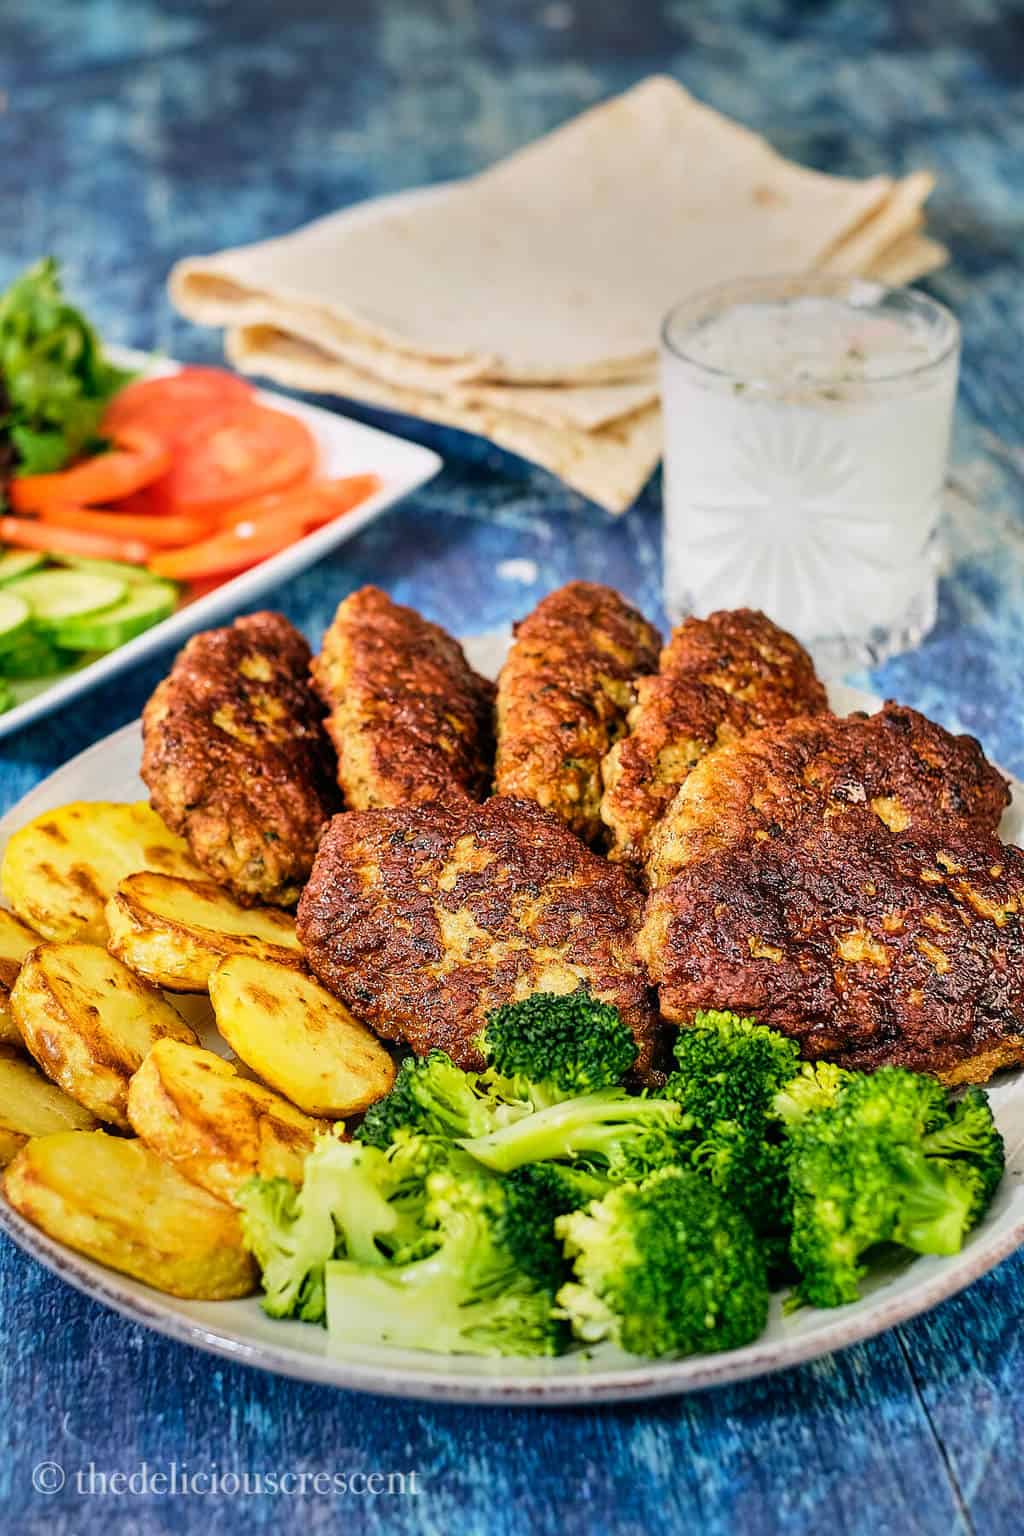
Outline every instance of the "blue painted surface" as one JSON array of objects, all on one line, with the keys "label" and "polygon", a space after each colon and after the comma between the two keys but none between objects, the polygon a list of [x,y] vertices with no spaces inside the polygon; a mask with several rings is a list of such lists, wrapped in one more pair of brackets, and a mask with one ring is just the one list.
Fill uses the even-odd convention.
[{"label": "blue painted surface", "polygon": [[[217,341],[171,314],[161,281],[177,255],[271,234],[363,196],[468,172],[653,69],[665,69],[805,162],[856,174],[930,163],[941,175],[932,221],[956,259],[930,286],[959,310],[966,342],[956,461],[967,503],[954,515],[939,627],[923,647],[865,682],[976,732],[1007,767],[1024,774],[1024,724],[1018,694],[1024,663],[1024,390],[1020,362],[1024,309],[1024,9],[992,0],[797,3],[793,0],[632,0],[432,0],[247,0],[3,0],[0,16],[0,283],[45,250],[62,256],[70,283],[111,338],[196,360],[216,358]],[[875,1342],[772,1380],[636,1409],[532,1413],[406,1405],[299,1386],[223,1364],[140,1331],[71,1292],[4,1243],[0,1247],[0,1525],[16,1533],[318,1531],[638,1533],[664,1529],[720,1533],[1020,1533],[1024,1262],[1019,1256],[936,1312]],[[659,616],[658,486],[614,524],[539,472],[458,434],[402,423],[448,457],[443,476],[321,566],[282,587],[275,601],[315,639],[343,594],[371,579],[461,632],[489,627],[523,612],[543,590],[574,574],[611,580]],[[74,1475],[138,1469],[205,1472],[418,1471],[416,1496],[79,1495]],[[134,716],[168,662],[165,656],[0,748],[0,803],[4,808],[71,754]],[[52,1496],[32,1491],[32,1467],[51,1458],[69,1471],[69,1487]],[[500,577],[501,561],[535,560],[536,583]]]}]

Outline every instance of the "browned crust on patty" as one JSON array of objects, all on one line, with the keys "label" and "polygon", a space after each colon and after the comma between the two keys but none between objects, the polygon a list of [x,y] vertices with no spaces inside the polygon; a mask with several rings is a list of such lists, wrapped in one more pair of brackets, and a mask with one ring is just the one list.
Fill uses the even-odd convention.
[{"label": "browned crust on patty", "polygon": [[349,809],[357,810],[421,803],[440,798],[482,798],[489,790],[493,758],[493,685],[471,669],[457,640],[410,608],[394,603],[382,590],[367,585],[342,601],[312,668],[314,684],[329,712],[326,725],[338,755],[338,781]]},{"label": "browned crust on patty", "polygon": [[337,805],[331,750],[322,726],[322,711],[307,679],[311,652],[305,640],[282,615],[263,611],[237,620],[229,627],[199,633],[188,642],[144,709],[142,776],[150,791],[152,806],[172,830],[186,838],[200,867],[244,904],[293,905],[312,866],[320,834]]},{"label": "browned crust on patty", "polygon": [[654,887],[666,884],[681,868],[731,845],[796,833],[808,822],[820,821],[846,806],[865,806],[893,831],[921,830],[957,819],[994,831],[1010,798],[1005,780],[987,760],[975,738],[953,734],[913,710],[888,702],[877,715],[840,718],[828,715],[790,721],[716,748],[699,763],[683,784],[650,839],[649,882]]},{"label": "browned crust on patty", "polygon": [[405,1039],[418,1054],[441,1047],[463,1066],[480,1066],[474,1042],[489,1010],[537,991],[572,991],[584,980],[596,995],[615,1005],[638,1039],[640,1072],[650,1063],[655,1021],[647,982],[634,947],[642,900],[623,872],[588,850],[554,817],[527,801],[497,797],[480,806],[467,802],[342,814],[334,819],[322,842],[316,865],[299,907],[297,929],[311,969],[321,982],[385,1037]]},{"label": "browned crust on patty", "polygon": [[699,1008],[714,1007],[749,1013],[797,1040],[804,1055],[867,1071],[884,1064],[937,1073],[950,1082],[984,1081],[996,1068],[1024,1062],[1024,853],[963,822],[895,836],[869,811],[860,807],[809,827],[801,837],[774,836],[729,847],[686,869],[650,897],[639,945],[659,990],[664,1017],[686,1025]]},{"label": "browned crust on patty", "polygon": [[611,746],[625,731],[627,714],[634,701],[634,679],[654,669],[660,640],[656,630],[611,588],[588,582],[573,582],[547,595],[515,629],[515,638],[498,682],[498,740],[495,786],[499,794],[529,799],[560,817],[576,834],[589,843],[601,839],[601,762]]},{"label": "browned crust on patty", "polygon": [[677,627],[661,655],[659,673],[638,680],[636,702],[628,716],[629,734],[611,748],[601,767],[605,786],[600,815],[612,833],[611,859],[637,865],[646,857],[649,837],[687,775],[710,750],[753,731],[796,716],[816,714],[828,708],[825,690],[815,673],[811,658],[799,643],[760,612],[743,609],[713,613],[705,620],[690,618]]}]

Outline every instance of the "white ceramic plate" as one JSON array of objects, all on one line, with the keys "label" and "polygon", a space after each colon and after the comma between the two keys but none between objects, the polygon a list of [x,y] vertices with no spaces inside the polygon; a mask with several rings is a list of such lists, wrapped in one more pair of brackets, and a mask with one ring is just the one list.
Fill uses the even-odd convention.
[{"label": "white ceramic plate", "polygon": [[[319,450],[319,469],[326,477],[373,472],[380,476],[382,489],[345,516],[295,542],[290,547],[177,610],[174,614],[124,645],[56,681],[11,685],[19,703],[0,716],[0,738],[43,716],[165,646],[217,621],[227,612],[254,605],[262,595],[355,535],[389,506],[436,475],[443,461],[430,449],[315,406],[296,401],[273,391],[258,391],[258,397],[264,403],[301,419],[315,436]],[[108,352],[117,365],[153,375],[174,372],[180,365],[112,346]]]},{"label": "white ceramic plate", "polygon": [[[691,1391],[780,1369],[849,1345],[916,1315],[965,1287],[1024,1241],[1024,1074],[1005,1075],[992,1090],[992,1101],[1007,1145],[1008,1173],[986,1218],[960,1255],[951,1259],[921,1258],[874,1280],[862,1301],[834,1311],[803,1310],[784,1319],[777,1296],[766,1333],[754,1344],[738,1351],[677,1361],[648,1362],[604,1348],[545,1361],[487,1360],[378,1349],[331,1354],[324,1330],[296,1322],[276,1322],[266,1317],[255,1299],[219,1303],[183,1302],[88,1261],[45,1236],[0,1201],[0,1225],[23,1249],[79,1290],[130,1318],[170,1337],[280,1374],[367,1391],[416,1398],[545,1405],[626,1400]],[[29,794],[0,821],[0,847],[16,829],[35,816],[73,799],[136,799],[146,794],[138,775],[141,742],[139,724],[127,726],[69,762]],[[492,670],[505,645],[500,637],[480,637],[466,645],[476,665]],[[1001,828],[1007,840],[1019,841],[1024,827],[1024,784],[1014,783],[1014,801]],[[879,703],[846,687],[831,689],[831,702],[838,713]]]}]

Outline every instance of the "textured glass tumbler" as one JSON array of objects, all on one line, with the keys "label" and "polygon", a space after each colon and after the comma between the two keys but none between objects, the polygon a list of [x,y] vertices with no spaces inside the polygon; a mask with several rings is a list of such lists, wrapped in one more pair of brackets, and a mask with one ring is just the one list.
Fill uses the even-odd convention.
[{"label": "textured glass tumbler", "polygon": [[958,373],[959,329],[948,309],[922,295],[863,280],[812,276],[734,282],[692,297],[671,312],[663,325],[661,357],[665,441],[664,496],[665,607],[674,623],[687,614],[744,606],[761,609],[807,644],[825,676],[872,664],[920,642],[935,620],[939,523]]}]

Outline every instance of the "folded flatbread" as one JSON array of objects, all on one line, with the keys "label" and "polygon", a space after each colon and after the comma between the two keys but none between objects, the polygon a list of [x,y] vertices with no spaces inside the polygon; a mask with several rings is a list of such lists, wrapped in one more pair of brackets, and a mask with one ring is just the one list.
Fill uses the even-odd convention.
[{"label": "folded flatbread", "polygon": [[818,264],[823,271],[839,276],[865,275],[890,245],[923,225],[922,209],[935,184],[932,172],[915,172],[896,182],[883,202],[868,218],[833,245]]},{"label": "folded flatbread", "polygon": [[[178,264],[171,278],[172,296],[185,313],[202,320],[213,297],[222,324],[227,303],[260,297],[320,311],[352,334],[345,347],[373,345],[444,365],[445,377],[535,384],[616,381],[650,364],[662,315],[677,299],[711,282],[748,275],[816,268],[839,243],[887,203],[894,183],[883,175],[860,181],[824,175],[789,163],[755,134],[699,103],[671,79],[656,77],[581,116],[492,168],[434,198],[353,221],[343,214],[323,219],[294,235]],[[363,356],[367,371],[381,372],[381,364]]]},{"label": "folded flatbread", "polygon": [[949,250],[941,243],[919,233],[911,232],[897,240],[880,255],[873,264],[868,275],[890,286],[901,286],[940,268],[949,261]]},{"label": "folded flatbread", "polygon": [[509,410],[411,391],[356,370],[348,364],[295,337],[269,327],[251,326],[230,330],[226,337],[227,358],[241,371],[259,374],[292,389],[337,395],[479,434],[551,471],[571,487],[613,512],[624,511],[636,498],[661,456],[661,412],[656,403],[590,432],[576,427],[556,428]]},{"label": "folded flatbread", "polygon": [[904,283],[943,262],[946,252],[923,233],[923,206],[934,180],[927,172],[859,181],[825,175],[787,162],[760,137],[696,101],[670,78],[654,77],[583,115],[474,178],[421,194],[345,210],[281,238],[178,263],[170,277],[171,298],[192,320],[228,327],[228,354],[239,367],[297,388],[333,393],[476,432],[542,465],[612,511],[633,500],[660,456],[657,366],[657,330],[665,312],[688,292],[735,277],[816,269]]}]

